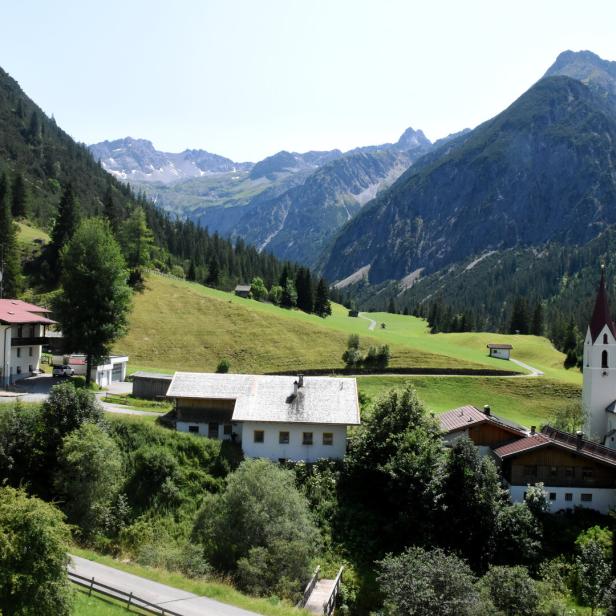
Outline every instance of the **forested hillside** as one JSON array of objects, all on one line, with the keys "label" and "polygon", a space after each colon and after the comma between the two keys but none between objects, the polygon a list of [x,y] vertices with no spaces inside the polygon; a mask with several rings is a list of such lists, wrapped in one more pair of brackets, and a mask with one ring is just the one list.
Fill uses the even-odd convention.
[{"label": "forested hillside", "polygon": [[[12,210],[6,215],[31,221],[43,230],[52,231],[57,227],[59,204],[66,204],[63,234],[74,228],[79,217],[104,216],[128,252],[128,244],[138,245],[142,254],[147,247],[147,255],[137,255],[138,266],[148,265],[220,287],[230,288],[238,282],[248,282],[257,276],[263,278],[268,287],[279,280],[285,269],[294,274],[295,266],[284,264],[267,253],[260,253],[240,240],[231,242],[200,228],[194,223],[177,219],[161,211],[145,198],[109,174],[96,162],[86,146],[77,143],[37,106],[21,89],[16,81],[0,68],[0,179],[0,201]],[[25,270],[36,282],[48,287],[57,281],[52,271],[57,263],[50,257],[24,263]],[[13,238],[7,240],[5,231],[0,231],[2,245],[15,244],[13,230],[9,233]],[[52,242],[57,253],[66,237],[54,239],[52,232]],[[10,221],[4,220],[5,229],[11,229]],[[4,253],[6,259],[12,249],[7,248]]]}]

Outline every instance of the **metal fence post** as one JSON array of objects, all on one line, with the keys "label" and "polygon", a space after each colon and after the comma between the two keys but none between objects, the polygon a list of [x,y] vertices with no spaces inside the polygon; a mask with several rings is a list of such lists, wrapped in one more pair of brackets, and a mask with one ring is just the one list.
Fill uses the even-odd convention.
[{"label": "metal fence post", "polygon": [[90,586],[88,596],[91,596],[92,591],[94,583],[94,577],[92,577]]}]

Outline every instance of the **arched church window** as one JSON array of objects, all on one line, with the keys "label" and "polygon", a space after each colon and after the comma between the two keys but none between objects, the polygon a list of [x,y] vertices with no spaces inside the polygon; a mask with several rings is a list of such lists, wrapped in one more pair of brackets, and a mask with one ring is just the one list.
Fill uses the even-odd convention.
[{"label": "arched church window", "polygon": [[608,353],[605,349],[602,353],[602,368],[608,368]]},{"label": "arched church window", "polygon": [[606,333],[603,336],[603,344],[608,344],[608,337]]}]

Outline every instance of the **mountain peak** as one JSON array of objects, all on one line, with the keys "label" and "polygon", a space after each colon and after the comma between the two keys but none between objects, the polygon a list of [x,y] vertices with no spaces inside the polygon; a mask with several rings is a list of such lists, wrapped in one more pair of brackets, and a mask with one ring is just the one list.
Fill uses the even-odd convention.
[{"label": "mountain peak", "polygon": [[595,53],[588,50],[576,51],[568,50],[559,54],[555,62],[546,72],[544,77],[557,76],[566,76],[578,80],[591,88],[594,92],[603,96],[616,105],[616,62],[603,59]]},{"label": "mountain peak", "polygon": [[414,130],[411,126],[403,132],[395,146],[401,150],[410,150],[419,147],[432,145],[430,141],[425,135],[422,130]]}]

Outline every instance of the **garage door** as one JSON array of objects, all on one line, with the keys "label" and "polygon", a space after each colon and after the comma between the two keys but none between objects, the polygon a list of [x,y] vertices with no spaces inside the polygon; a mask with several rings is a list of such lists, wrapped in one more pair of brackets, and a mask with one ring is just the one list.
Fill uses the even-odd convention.
[{"label": "garage door", "polygon": [[121,381],[122,379],[122,370],[123,364],[116,364],[113,366],[112,373],[112,381]]}]

